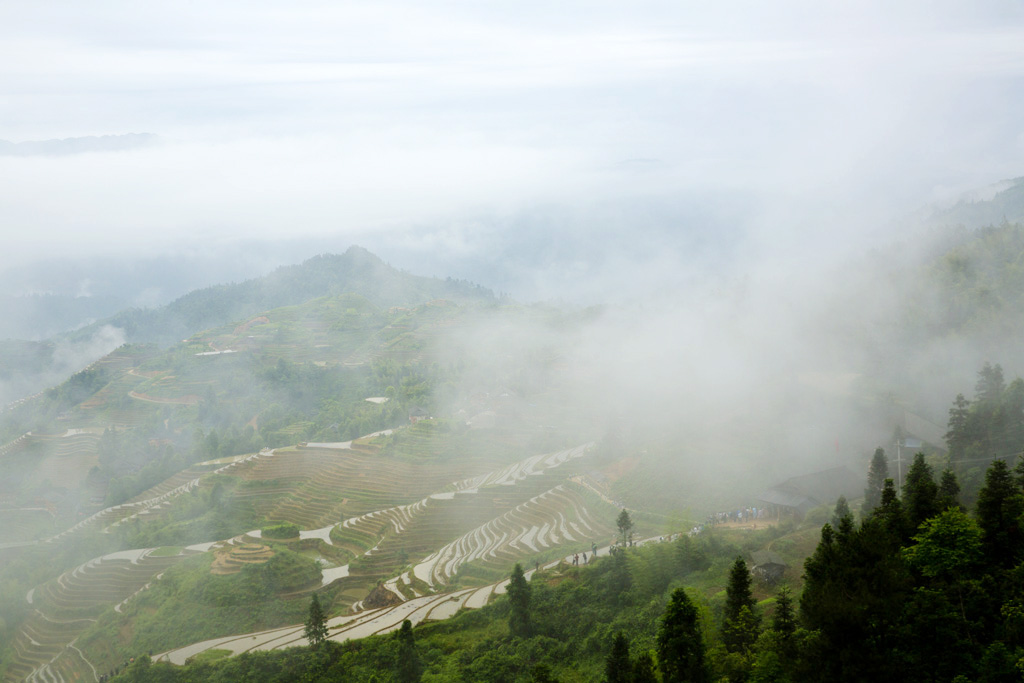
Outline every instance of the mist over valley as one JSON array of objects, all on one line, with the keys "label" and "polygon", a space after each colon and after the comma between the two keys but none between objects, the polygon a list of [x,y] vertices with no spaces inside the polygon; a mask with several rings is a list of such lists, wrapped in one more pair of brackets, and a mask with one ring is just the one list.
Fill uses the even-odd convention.
[{"label": "mist over valley", "polygon": [[837,6],[808,3],[473,5],[233,2],[167,7],[106,0],[87,6],[0,8],[0,32],[8,58],[0,68],[0,509],[0,678],[4,681],[613,681],[1016,681],[1024,670],[1024,180],[1021,176],[1024,14],[1014,3]]}]

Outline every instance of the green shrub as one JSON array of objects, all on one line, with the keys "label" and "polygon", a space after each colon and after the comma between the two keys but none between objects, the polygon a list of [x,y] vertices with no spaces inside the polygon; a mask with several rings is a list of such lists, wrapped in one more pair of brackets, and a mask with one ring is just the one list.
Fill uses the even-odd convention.
[{"label": "green shrub", "polygon": [[298,526],[292,523],[285,522],[263,528],[261,533],[264,538],[280,539],[293,538],[298,536],[300,531]]}]

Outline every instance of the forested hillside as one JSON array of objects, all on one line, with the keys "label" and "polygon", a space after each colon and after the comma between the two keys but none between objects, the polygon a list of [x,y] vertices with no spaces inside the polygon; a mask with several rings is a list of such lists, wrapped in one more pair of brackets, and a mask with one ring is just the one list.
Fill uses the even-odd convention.
[{"label": "forested hillside", "polygon": [[421,277],[399,272],[362,248],[352,246],[343,255],[329,254],[317,256],[301,264],[279,268],[269,275],[239,283],[216,286],[194,291],[161,308],[126,311],[82,329],[75,334],[80,337],[88,335],[99,326],[110,325],[124,330],[127,341],[169,344],[196,332],[246,318],[266,310],[305,302],[316,297],[346,293],[359,295],[378,307],[384,308],[439,299],[462,301],[494,300],[493,292],[469,283]]}]

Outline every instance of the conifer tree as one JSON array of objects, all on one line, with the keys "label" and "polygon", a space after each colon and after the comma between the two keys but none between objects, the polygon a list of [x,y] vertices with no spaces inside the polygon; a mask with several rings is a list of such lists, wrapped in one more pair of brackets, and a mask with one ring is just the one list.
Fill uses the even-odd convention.
[{"label": "conifer tree", "polygon": [[983,545],[987,561],[997,567],[1011,568],[1024,551],[1024,532],[1021,528],[1021,518],[1024,513],[1024,497],[1005,461],[996,459],[986,472],[984,485],[979,492],[976,510],[977,521],[983,532]]},{"label": "conifer tree", "polygon": [[400,683],[417,683],[422,675],[423,667],[416,648],[414,635],[411,622],[406,618],[396,636],[398,643],[397,670],[397,678]]},{"label": "conifer tree", "polygon": [[942,472],[938,489],[938,495],[937,500],[939,509],[944,510],[953,507],[960,508],[959,496],[960,486],[955,474],[952,470],[948,468]]},{"label": "conifer tree", "polygon": [[978,403],[994,405],[998,402],[1006,388],[1003,372],[1001,365],[997,364],[993,366],[987,361],[978,374],[979,378],[976,384],[976,399]]},{"label": "conifer tree", "polygon": [[881,521],[883,529],[887,531],[892,542],[898,544],[910,538],[902,505],[896,493],[895,485],[892,479],[886,479],[883,488],[879,507],[872,513],[872,517]]},{"label": "conifer tree", "polygon": [[783,587],[777,593],[775,605],[775,610],[772,619],[772,629],[784,637],[789,638],[795,633],[797,625],[791,592],[789,588]]},{"label": "conifer tree", "polygon": [[650,652],[646,651],[638,654],[633,663],[633,683],[657,683],[656,667]]},{"label": "conifer tree", "polygon": [[736,617],[744,606],[753,609],[755,603],[752,594],[751,586],[752,582],[750,573],[742,557],[737,557],[732,566],[726,591],[726,602],[724,612],[724,616],[726,620]]},{"label": "conifer tree", "polygon": [[633,668],[629,653],[629,644],[623,632],[618,632],[613,639],[611,650],[606,661],[606,677],[607,683],[632,683],[633,675]]},{"label": "conifer tree", "polygon": [[662,618],[657,637],[658,665],[662,675],[662,683],[705,683],[710,680],[705,657],[705,646],[699,627],[696,609],[682,588],[677,588],[672,594],[668,605]]},{"label": "conifer tree", "polygon": [[970,413],[969,408],[971,403],[961,394],[957,395],[953,406],[949,411],[948,430],[944,436],[948,446],[950,460],[955,463],[961,459],[966,448],[970,441],[969,428]]},{"label": "conifer tree", "polygon": [[530,588],[521,566],[518,562],[513,569],[507,591],[510,604],[509,629],[513,636],[520,637],[530,637],[532,630],[530,614]]},{"label": "conifer tree", "polygon": [[841,496],[837,499],[832,518],[832,522],[833,526],[838,528],[842,519],[848,517],[852,520],[852,514],[845,496]]},{"label": "conifer tree", "polygon": [[916,529],[924,521],[934,516],[939,512],[938,503],[938,488],[934,481],[933,470],[925,461],[924,454],[919,452],[914,457],[913,462],[907,474],[903,488],[903,503],[910,529]]},{"label": "conifer tree", "polygon": [[328,634],[327,621],[316,594],[314,593],[311,600],[308,617],[305,623],[304,633],[311,647],[316,648],[326,640]]},{"label": "conifer tree", "polygon": [[759,621],[754,610],[755,604],[751,588],[751,576],[742,557],[737,557],[730,571],[729,581],[726,590],[726,602],[723,614],[724,618],[722,633],[722,640],[730,652],[738,652],[747,650],[757,638],[759,627]]},{"label": "conifer tree", "polygon": [[632,532],[634,525],[627,510],[623,508],[618,517],[616,522],[620,537],[623,545],[628,545],[632,538]]},{"label": "conifer tree", "polygon": [[885,481],[888,477],[888,464],[884,449],[877,448],[870,463],[862,510],[862,516],[866,516],[870,513],[880,504],[882,491]]}]

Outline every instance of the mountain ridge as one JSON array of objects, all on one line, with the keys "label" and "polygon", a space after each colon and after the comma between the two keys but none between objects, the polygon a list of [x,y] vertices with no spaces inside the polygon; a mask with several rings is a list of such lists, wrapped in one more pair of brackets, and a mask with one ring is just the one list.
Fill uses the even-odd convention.
[{"label": "mountain ridge", "polygon": [[354,245],[342,254],[320,254],[298,264],[279,267],[267,275],[235,283],[216,285],[192,291],[159,308],[151,309],[130,308],[72,333],[73,338],[87,337],[106,325],[124,330],[126,341],[170,344],[195,333],[245,318],[270,309],[302,303],[321,296],[348,293],[359,294],[376,306],[383,308],[421,303],[442,298],[457,301],[494,300],[494,293],[478,285],[449,279],[445,280],[414,275],[395,269],[364,248]]}]

